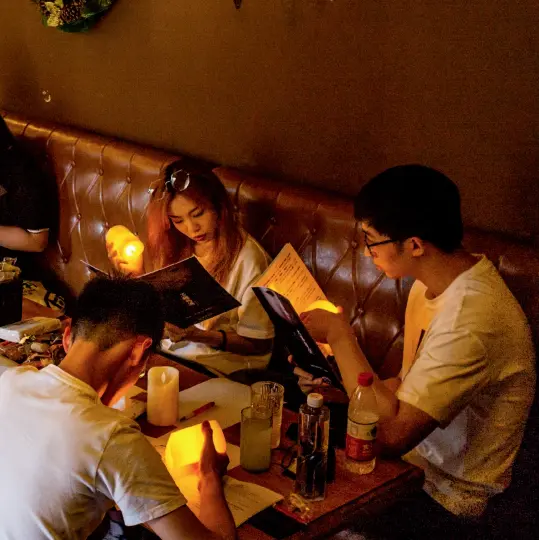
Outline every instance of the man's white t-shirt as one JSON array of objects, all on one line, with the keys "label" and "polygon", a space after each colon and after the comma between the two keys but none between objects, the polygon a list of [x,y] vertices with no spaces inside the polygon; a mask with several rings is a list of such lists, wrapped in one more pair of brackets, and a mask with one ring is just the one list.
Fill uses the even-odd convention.
[{"label": "man's white t-shirt", "polygon": [[502,491],[509,484],[511,467],[521,442],[525,425],[533,398],[535,385],[534,349],[527,320],[519,305],[490,261],[482,255],[474,266],[456,278],[440,296],[430,300],[425,296],[426,287],[416,280],[410,293],[405,316],[405,338],[401,386],[396,394],[399,399],[420,409],[438,421],[440,425],[405,458],[422,467],[426,475],[425,490],[449,511],[463,515],[481,515],[489,497]]},{"label": "man's white t-shirt", "polygon": [[[254,283],[268,267],[270,262],[269,257],[264,250],[250,235],[246,235],[245,243],[231,269],[224,287],[229,293],[241,303],[240,307],[197,325],[200,329],[211,330],[223,330],[229,332],[235,332],[242,337],[257,339],[270,339],[274,337],[274,328],[267,314],[253,292],[252,287]],[[160,344],[163,350],[184,359],[195,361],[219,373],[226,374],[245,368],[266,368],[272,353],[260,356],[244,356],[214,349],[205,344],[190,342],[182,342],[174,343],[167,339],[163,339]]]},{"label": "man's white t-shirt", "polygon": [[137,424],[119,412],[103,405],[94,389],[56,366],[51,365],[40,371],[28,366],[7,370],[0,378],[0,540],[85,539],[101,521],[106,511],[115,503],[121,509],[126,525],[136,525],[165,515],[186,503],[158,454],[141,433]]}]

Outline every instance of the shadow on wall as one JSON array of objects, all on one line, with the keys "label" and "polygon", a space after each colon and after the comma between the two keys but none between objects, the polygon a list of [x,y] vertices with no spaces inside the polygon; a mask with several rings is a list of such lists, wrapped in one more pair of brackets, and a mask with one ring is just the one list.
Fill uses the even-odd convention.
[{"label": "shadow on wall", "polygon": [[27,45],[22,41],[13,46],[0,48],[0,54],[3,58],[0,59],[0,65],[11,67],[12,71],[4,74],[4,85],[0,85],[0,103],[9,103],[12,109],[24,110],[27,103],[32,93],[36,92],[36,72],[32,57],[29,53]]}]

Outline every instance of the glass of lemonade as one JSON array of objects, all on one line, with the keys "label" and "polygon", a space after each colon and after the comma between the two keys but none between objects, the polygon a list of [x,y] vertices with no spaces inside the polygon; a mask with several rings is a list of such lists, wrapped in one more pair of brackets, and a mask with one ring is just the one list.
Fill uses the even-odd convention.
[{"label": "glass of lemonade", "polygon": [[240,459],[240,464],[245,470],[255,473],[267,471],[271,463],[271,446],[272,424],[272,409],[259,407],[258,408],[251,407],[242,408],[241,415]]}]

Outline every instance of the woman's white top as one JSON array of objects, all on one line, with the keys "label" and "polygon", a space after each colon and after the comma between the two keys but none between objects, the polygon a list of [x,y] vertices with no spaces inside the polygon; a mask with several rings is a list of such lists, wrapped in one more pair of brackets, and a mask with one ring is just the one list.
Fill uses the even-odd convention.
[{"label": "woman's white top", "polygon": [[[270,262],[270,258],[261,246],[248,234],[245,243],[234,264],[224,285],[225,289],[242,304],[238,308],[198,324],[199,328],[207,330],[223,330],[227,332],[234,332],[243,337],[258,339],[270,339],[274,337],[274,328],[266,313],[253,292],[252,286],[268,267]],[[163,339],[161,343],[161,348],[168,353],[189,360],[198,362],[213,371],[223,374],[229,374],[235,371],[246,368],[265,368],[269,361],[271,353],[260,356],[244,356],[214,349],[205,344],[183,341],[175,343],[168,339]]]}]

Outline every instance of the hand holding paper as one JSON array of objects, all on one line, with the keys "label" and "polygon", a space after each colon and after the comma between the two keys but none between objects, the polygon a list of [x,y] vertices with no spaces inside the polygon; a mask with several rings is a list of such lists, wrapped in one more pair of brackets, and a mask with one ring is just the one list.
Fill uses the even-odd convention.
[{"label": "hand holding paper", "polygon": [[[298,254],[290,244],[286,244],[269,267],[253,286],[253,291],[268,314],[277,331],[283,336],[288,350],[294,357],[299,366],[315,378],[325,377],[338,388],[343,388],[339,370],[328,360],[329,348],[318,345],[327,343],[328,331],[334,327],[340,327],[341,316],[338,309],[328,301],[323,292]],[[310,325],[304,324],[306,320]]]}]

